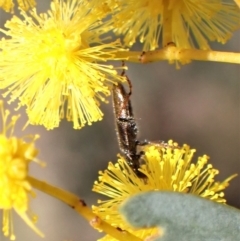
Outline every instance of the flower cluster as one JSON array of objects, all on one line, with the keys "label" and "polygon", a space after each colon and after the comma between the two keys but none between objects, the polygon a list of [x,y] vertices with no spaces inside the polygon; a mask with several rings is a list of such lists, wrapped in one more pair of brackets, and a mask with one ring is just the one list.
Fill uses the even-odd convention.
[{"label": "flower cluster", "polygon": [[[137,176],[128,165],[123,157],[119,156],[118,163],[116,164],[109,163],[108,169],[103,172],[100,172],[99,181],[96,181],[92,190],[110,198],[104,201],[98,200],[99,206],[93,206],[94,212],[112,225],[128,231],[142,239],[154,234],[157,232],[157,228],[134,230],[130,228],[121,217],[118,211],[119,205],[128,198],[143,191],[158,190],[165,190],[195,194],[208,199],[221,203],[225,203],[223,190],[229,185],[229,181],[235,176],[232,176],[222,182],[218,182],[214,181],[214,177],[218,174],[218,170],[214,169],[211,164],[207,164],[209,157],[205,155],[198,158],[197,163],[191,163],[195,150],[186,145],[182,147],[177,147],[175,142],[169,141],[168,146],[164,147],[158,145],[152,144],[145,147],[143,158],[144,163],[139,170],[147,177],[143,180]],[[116,240],[107,235],[101,241],[113,241]]]},{"label": "flower cluster", "polygon": [[106,14],[96,0],[88,1],[68,0],[70,1],[58,0],[54,0],[51,4],[51,10],[44,14],[37,14],[36,9],[32,10],[28,13],[21,11],[22,19],[15,16],[5,24],[6,29],[0,29],[9,38],[2,38],[0,42],[1,57],[0,60],[0,88],[4,89],[9,88],[5,95],[9,94],[12,101],[18,98],[20,105],[26,106],[30,124],[43,125],[48,129],[52,129],[59,126],[60,120],[65,117],[69,120],[73,122],[74,128],[78,129],[87,124],[101,120],[103,115],[99,107],[101,101],[106,101],[105,97],[111,93],[112,84],[119,81],[125,81],[124,77],[120,76],[112,65],[106,65],[102,63],[115,58],[115,52],[123,50],[119,41],[115,41],[110,43],[103,43],[100,37],[103,33],[108,32],[108,28],[103,26],[101,20]]},{"label": "flower cluster", "polygon": [[29,195],[33,194],[30,183],[26,180],[28,171],[28,168],[31,161],[37,161],[36,156],[38,152],[34,145],[34,141],[36,140],[37,136],[28,136],[28,143],[25,139],[27,138],[18,138],[13,135],[13,130],[16,122],[19,116],[13,116],[9,123],[8,118],[10,113],[8,110],[4,110],[2,101],[0,101],[0,113],[2,117],[0,120],[1,121],[0,140],[0,207],[3,211],[3,232],[5,236],[9,236],[11,240],[15,240],[15,236],[13,232],[11,216],[11,210],[14,209],[27,224],[35,231],[40,235],[43,236],[41,232],[35,227],[33,221],[28,217],[27,212],[29,208]]},{"label": "flower cluster", "polygon": [[162,41],[162,45],[165,46],[173,41],[178,47],[187,48],[191,48],[198,47],[202,49],[210,49],[208,41],[216,41],[224,43],[232,36],[232,32],[240,28],[240,9],[233,1],[215,0],[211,1],[207,0],[140,0],[114,0],[116,1],[108,0],[109,4],[112,8],[113,13],[112,22],[113,30],[116,34],[120,34],[124,36],[124,41],[126,45],[131,46],[138,38],[144,45],[144,50],[155,50],[158,46],[161,39]]}]

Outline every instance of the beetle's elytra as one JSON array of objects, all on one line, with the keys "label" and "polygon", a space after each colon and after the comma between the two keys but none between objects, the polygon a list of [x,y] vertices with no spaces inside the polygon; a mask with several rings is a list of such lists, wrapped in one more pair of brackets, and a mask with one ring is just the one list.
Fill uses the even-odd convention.
[{"label": "beetle's elytra", "polygon": [[[136,122],[134,118],[130,99],[131,91],[131,83],[130,86],[130,91],[128,94],[121,83],[117,83],[119,84],[113,86],[113,107],[115,115],[116,132],[120,149],[125,156],[129,165],[133,170],[139,177],[146,177],[138,170],[140,166],[140,160],[142,153],[137,153],[137,147],[139,143],[136,138],[137,138],[137,132],[138,130]],[[129,80],[128,81],[130,84]]]}]

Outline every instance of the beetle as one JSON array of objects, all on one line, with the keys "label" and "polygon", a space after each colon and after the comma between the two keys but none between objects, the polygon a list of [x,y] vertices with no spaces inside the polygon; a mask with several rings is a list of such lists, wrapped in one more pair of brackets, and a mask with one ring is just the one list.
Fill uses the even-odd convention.
[{"label": "beetle", "polygon": [[130,81],[126,75],[126,78],[130,88],[130,91],[127,93],[123,85],[119,82],[117,85],[113,85],[113,107],[115,118],[116,132],[120,150],[125,156],[128,164],[136,174],[138,177],[143,178],[146,176],[138,170],[140,167],[140,159],[144,152],[138,152],[137,147],[140,145],[144,145],[149,143],[147,141],[141,142],[137,141],[137,136],[138,128],[135,120],[133,115],[133,111],[130,99],[132,92],[132,86]]},{"label": "beetle", "polygon": [[179,148],[176,146],[170,146],[166,143],[162,141],[152,142],[145,140],[141,142],[137,140],[137,135],[138,129],[137,124],[134,118],[133,111],[130,99],[130,97],[132,94],[132,86],[131,82],[127,76],[125,75],[125,71],[123,71],[121,76],[125,76],[127,81],[129,85],[129,92],[127,93],[124,87],[121,83],[114,84],[112,92],[113,98],[113,108],[115,116],[115,121],[116,131],[119,147],[121,151],[125,156],[128,164],[139,178],[146,178],[146,176],[138,170],[140,167],[142,162],[141,158],[144,153],[143,151],[138,152],[138,146],[143,146],[148,144],[152,144],[163,147]]}]

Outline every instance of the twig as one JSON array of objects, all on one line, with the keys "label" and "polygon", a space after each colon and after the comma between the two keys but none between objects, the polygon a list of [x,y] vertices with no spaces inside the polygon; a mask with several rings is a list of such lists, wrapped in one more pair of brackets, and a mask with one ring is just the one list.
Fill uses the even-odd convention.
[{"label": "twig", "polygon": [[104,231],[105,233],[110,235],[116,239],[122,241],[130,240],[133,241],[143,241],[140,239],[126,231],[121,231],[121,230],[114,227],[104,221],[99,217],[95,214],[92,211],[81,198],[71,193],[61,189],[53,186],[43,181],[33,178],[35,177],[28,176],[28,180],[31,184],[33,187],[62,201],[67,204],[75,210],[82,216],[89,221],[89,222],[91,226],[98,230]]},{"label": "twig", "polygon": [[218,62],[231,63],[240,64],[240,53],[215,51],[210,50],[190,49],[185,49],[174,46],[174,44],[170,44],[162,49],[152,51],[144,52],[137,52],[133,51],[125,52],[118,52],[114,55],[117,57],[126,58],[126,61],[139,63],[147,63],[156,62],[164,60],[168,60],[170,63],[174,63],[178,61],[183,64],[191,62],[191,60],[208,61]]}]

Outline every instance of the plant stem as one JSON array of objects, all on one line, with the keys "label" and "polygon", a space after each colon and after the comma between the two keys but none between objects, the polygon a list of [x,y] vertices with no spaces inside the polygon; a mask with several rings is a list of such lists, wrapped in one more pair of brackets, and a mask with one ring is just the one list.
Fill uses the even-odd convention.
[{"label": "plant stem", "polygon": [[156,62],[164,60],[168,60],[170,63],[174,63],[178,61],[184,64],[191,62],[191,60],[209,61],[218,62],[231,63],[240,64],[240,53],[228,52],[215,51],[209,50],[191,49],[187,49],[179,48],[173,45],[169,45],[162,49],[152,51],[144,52],[135,51],[117,52],[115,55],[116,58],[126,58],[126,61],[138,63],[147,63]]},{"label": "plant stem", "polygon": [[74,209],[82,216],[89,221],[90,225],[96,229],[103,231],[118,240],[123,241],[127,240],[136,241],[142,241],[142,240],[131,234],[126,231],[122,231],[114,227],[102,220],[96,215],[91,210],[82,199],[75,195],[71,193],[61,189],[53,186],[43,181],[33,178],[35,177],[28,176],[27,180],[28,180],[33,187],[57,199],[62,201],[67,204]]}]

